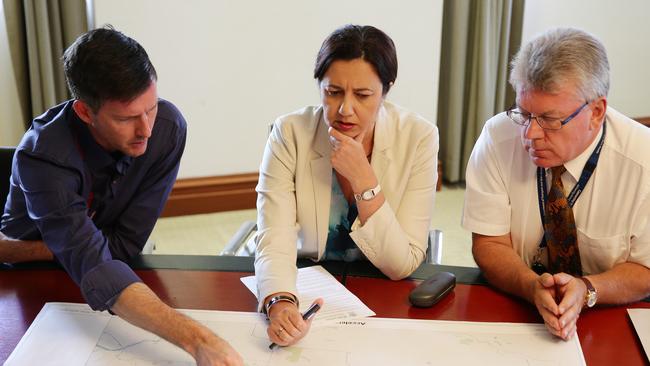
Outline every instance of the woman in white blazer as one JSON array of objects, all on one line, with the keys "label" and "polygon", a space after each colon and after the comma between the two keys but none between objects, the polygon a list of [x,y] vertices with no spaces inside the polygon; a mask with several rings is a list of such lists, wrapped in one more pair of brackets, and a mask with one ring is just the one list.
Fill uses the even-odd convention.
[{"label": "woman in white blazer", "polygon": [[334,31],[323,43],[317,57],[314,75],[320,87],[321,104],[279,117],[275,122],[264,152],[257,189],[258,229],[255,239],[257,246],[255,266],[261,310],[266,312],[270,320],[267,332],[271,340],[280,345],[294,344],[306,334],[309,324],[303,320],[298,310],[296,294],[297,256],[319,260],[368,260],[390,278],[396,280],[409,276],[424,260],[437,180],[438,133],[436,126],[417,115],[388,102],[385,98],[397,75],[397,61],[394,44],[386,34],[371,26],[348,25]]}]

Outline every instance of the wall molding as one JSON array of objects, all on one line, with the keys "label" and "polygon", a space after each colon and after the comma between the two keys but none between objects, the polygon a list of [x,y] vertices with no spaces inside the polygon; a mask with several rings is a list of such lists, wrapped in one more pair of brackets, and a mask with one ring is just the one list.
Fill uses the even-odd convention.
[{"label": "wall molding", "polygon": [[639,117],[633,119],[635,120],[649,127],[650,127],[650,116],[646,117]]},{"label": "wall molding", "polygon": [[[255,209],[257,195],[255,189],[258,182],[258,172],[252,172],[242,174],[196,178],[178,179],[175,183],[161,216],[167,217],[227,211],[249,209]],[[438,160],[438,174],[437,191],[441,191],[442,166]]]},{"label": "wall molding", "polygon": [[256,194],[255,189],[258,179],[258,172],[223,176],[180,179],[176,181],[161,216],[166,217],[246,209],[254,209],[256,205]]}]

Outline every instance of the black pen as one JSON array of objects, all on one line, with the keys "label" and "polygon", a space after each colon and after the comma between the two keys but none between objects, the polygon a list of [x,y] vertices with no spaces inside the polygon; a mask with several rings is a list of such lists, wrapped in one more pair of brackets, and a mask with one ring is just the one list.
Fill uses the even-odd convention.
[{"label": "black pen", "polygon": [[[320,309],[320,305],[317,303],[313,303],[310,307],[302,316],[303,320],[307,321],[308,320],[315,315],[316,312]],[[271,343],[269,347],[271,350],[275,350],[279,346],[275,343]]]}]

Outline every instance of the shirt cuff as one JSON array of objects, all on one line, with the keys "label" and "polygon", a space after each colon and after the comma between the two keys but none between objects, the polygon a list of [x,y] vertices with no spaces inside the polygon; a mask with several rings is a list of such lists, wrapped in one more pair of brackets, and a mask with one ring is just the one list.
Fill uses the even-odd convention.
[{"label": "shirt cuff", "polygon": [[128,265],[121,261],[117,260],[111,260],[98,265],[87,273],[83,278],[80,286],[82,293],[88,304],[93,310],[102,311],[110,309],[114,304],[122,291],[131,284],[137,282],[141,282],[141,280]]},{"label": "shirt cuff", "polygon": [[510,227],[506,225],[502,225],[498,224],[483,222],[467,216],[463,216],[461,219],[461,227],[466,230],[470,232],[475,233],[482,235],[489,236],[499,236],[504,235],[510,233]]},{"label": "shirt cuff", "polygon": [[392,227],[392,221],[394,217],[387,201],[385,201],[380,208],[369,217],[362,226],[358,217],[354,222],[349,235],[361,250],[368,260],[374,263],[378,258],[377,248],[380,248],[384,242],[387,235],[386,231]]}]

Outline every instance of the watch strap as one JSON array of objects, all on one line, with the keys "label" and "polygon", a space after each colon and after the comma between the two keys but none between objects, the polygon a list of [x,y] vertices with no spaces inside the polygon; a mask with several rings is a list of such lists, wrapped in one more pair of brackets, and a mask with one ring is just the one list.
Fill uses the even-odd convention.
[{"label": "watch strap", "polygon": [[[593,307],[595,305],[597,298],[597,293],[595,288],[591,282],[590,280],[585,277],[580,277],[580,278],[584,283],[587,289],[587,292],[585,298],[583,307],[585,305],[589,307]],[[592,302],[588,301],[592,298],[595,300]]]}]

